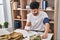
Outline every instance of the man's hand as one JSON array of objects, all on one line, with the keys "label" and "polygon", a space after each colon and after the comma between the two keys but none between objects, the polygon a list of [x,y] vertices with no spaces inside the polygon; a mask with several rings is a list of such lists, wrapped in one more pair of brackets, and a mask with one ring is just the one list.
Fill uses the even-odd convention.
[{"label": "man's hand", "polygon": [[42,38],[44,38],[44,39],[48,37],[49,27],[50,27],[49,23],[45,23],[45,27],[46,25],[45,30],[46,31],[42,34]]},{"label": "man's hand", "polygon": [[30,22],[26,22],[25,30],[28,32],[30,31],[31,23]]},{"label": "man's hand", "polygon": [[29,30],[25,30],[28,32],[29,32]]},{"label": "man's hand", "polygon": [[30,26],[25,26],[25,29],[28,33],[30,30]]},{"label": "man's hand", "polygon": [[44,39],[48,37],[48,33],[43,33],[42,36],[43,40]]}]

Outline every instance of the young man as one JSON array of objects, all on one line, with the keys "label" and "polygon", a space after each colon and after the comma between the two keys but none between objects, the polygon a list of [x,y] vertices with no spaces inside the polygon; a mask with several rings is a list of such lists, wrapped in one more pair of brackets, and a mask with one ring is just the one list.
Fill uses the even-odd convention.
[{"label": "young man", "polygon": [[27,22],[25,28],[25,30],[29,31],[30,30],[37,30],[41,31],[44,30],[42,31],[46,30],[45,31],[42,36],[42,38],[47,38],[48,37],[49,25],[49,21],[47,13],[44,12],[39,10],[39,3],[37,2],[33,2],[30,4],[31,14],[30,12],[27,16]]}]

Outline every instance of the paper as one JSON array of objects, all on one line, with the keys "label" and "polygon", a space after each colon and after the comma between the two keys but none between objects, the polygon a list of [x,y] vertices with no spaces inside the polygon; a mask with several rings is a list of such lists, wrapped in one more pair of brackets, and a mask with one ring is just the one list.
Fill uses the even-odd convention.
[{"label": "paper", "polygon": [[[48,37],[45,39],[41,39],[44,40],[51,40],[53,34],[52,33],[48,33]],[[39,35],[44,34],[42,32],[38,32],[38,34],[41,34]]]},{"label": "paper", "polygon": [[[42,32],[38,32],[30,31],[28,32],[24,30],[18,29],[13,32],[18,32],[23,34],[24,38],[25,37],[27,36],[28,37],[22,40],[29,40],[29,36],[36,34],[41,34],[39,35],[44,34]],[[41,40],[51,40],[51,38],[53,34],[49,33],[48,36],[48,38],[44,39]]]},{"label": "paper", "polygon": [[24,30],[16,29],[18,30],[13,31],[15,32],[22,33],[24,37],[29,36],[36,34],[38,33],[31,31],[28,32]]}]

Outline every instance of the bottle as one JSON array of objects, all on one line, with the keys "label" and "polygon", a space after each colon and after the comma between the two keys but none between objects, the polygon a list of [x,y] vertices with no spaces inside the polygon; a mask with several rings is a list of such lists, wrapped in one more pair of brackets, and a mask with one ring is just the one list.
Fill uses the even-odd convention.
[{"label": "bottle", "polygon": [[17,8],[17,6],[18,2],[14,2],[13,5],[13,9],[16,10]]},{"label": "bottle", "polygon": [[48,1],[44,0],[42,2],[42,9],[45,10],[46,10],[46,9],[48,6]]}]

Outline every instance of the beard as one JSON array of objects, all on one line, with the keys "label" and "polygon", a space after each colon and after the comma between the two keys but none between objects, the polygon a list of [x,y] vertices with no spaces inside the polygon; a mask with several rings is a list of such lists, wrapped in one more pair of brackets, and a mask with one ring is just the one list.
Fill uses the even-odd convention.
[{"label": "beard", "polygon": [[38,11],[37,13],[33,13],[34,16],[37,16],[38,15]]}]

